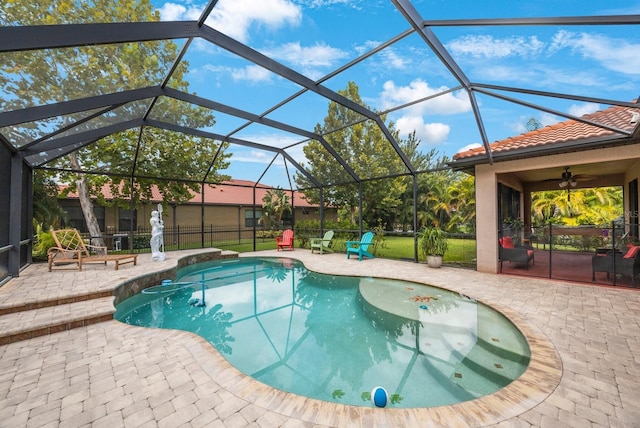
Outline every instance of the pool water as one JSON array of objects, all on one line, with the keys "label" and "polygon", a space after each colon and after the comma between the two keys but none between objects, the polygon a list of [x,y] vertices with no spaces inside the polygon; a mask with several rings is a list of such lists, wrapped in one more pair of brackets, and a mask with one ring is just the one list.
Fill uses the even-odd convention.
[{"label": "pool water", "polygon": [[467,401],[496,391],[521,375],[529,363],[530,351],[526,340],[515,326],[498,312],[468,297],[439,288],[404,281],[325,275],[307,270],[300,262],[286,258],[242,258],[232,260],[208,262],[181,269],[176,281],[150,288],[118,305],[115,318],[131,325],[184,330],[198,334],[208,341],[238,370],[266,384],[293,393],[332,402],[361,406],[373,406],[370,393],[374,387],[382,386],[390,395],[389,407],[407,408],[439,406]]}]

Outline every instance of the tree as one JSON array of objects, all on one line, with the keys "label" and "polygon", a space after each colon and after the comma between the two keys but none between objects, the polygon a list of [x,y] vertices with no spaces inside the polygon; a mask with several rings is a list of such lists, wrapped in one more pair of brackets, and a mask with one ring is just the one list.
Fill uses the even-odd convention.
[{"label": "tree", "polygon": [[526,123],[526,127],[527,131],[533,131],[542,128],[542,123],[537,119],[533,117],[530,117]]},{"label": "tree", "polygon": [[451,206],[452,216],[449,223],[448,231],[457,231],[465,233],[475,233],[476,206],[475,191],[475,177],[471,175],[463,173],[458,173],[456,179],[448,188],[449,203]]},{"label": "tree", "polygon": [[35,170],[33,178],[33,218],[35,225],[42,225],[45,232],[49,226],[59,227],[64,219],[65,213],[60,206],[58,202],[58,186],[56,182],[48,177],[42,170]]},{"label": "tree", "polygon": [[588,224],[605,225],[622,215],[623,205],[622,189],[618,187],[593,187],[595,188],[575,189],[571,190],[571,199],[567,198],[567,190],[560,190],[533,192],[531,196],[532,200],[531,211],[534,224],[543,225],[551,221],[568,225],[583,225]]},{"label": "tree", "polygon": [[418,218],[419,226],[431,226],[447,230],[451,215],[451,206],[449,202],[449,194],[448,189],[453,180],[453,172],[449,170],[441,170],[430,173],[422,174],[419,178],[418,207]]},{"label": "tree", "polygon": [[265,194],[262,200],[263,202],[262,206],[264,211],[263,215],[260,220],[267,227],[272,227],[281,223],[283,215],[287,212],[292,213],[292,207],[289,198],[282,188],[277,188],[275,189],[269,189]]},{"label": "tree", "polygon": [[[52,166],[73,171],[91,170],[109,172],[109,175],[64,173],[57,176],[60,182],[69,182],[68,191],[77,191],[91,236],[102,236],[93,212],[92,196],[101,201],[103,185],[109,184],[116,203],[123,205],[151,198],[152,187],[156,185],[164,199],[179,203],[191,197],[189,190],[199,191],[198,180],[191,182],[182,181],[196,178],[202,180],[219,145],[213,141],[145,127],[142,131],[132,130],[106,137],[54,162]],[[0,76],[0,83],[12,96],[1,98],[0,105],[4,111],[144,87],[162,82],[177,56],[177,45],[171,40],[18,52],[2,55],[9,72]],[[96,0],[90,1],[58,0],[45,5],[25,0],[14,0],[4,5],[0,18],[0,25],[43,25],[73,23],[159,21],[159,14],[147,0]],[[211,111],[164,97],[157,102],[151,116],[156,119],[191,127],[213,126],[215,121]],[[126,104],[76,126],[68,132],[79,132],[144,114],[150,103],[150,99]],[[27,124],[10,136],[24,139],[26,135],[33,140],[47,135],[52,131],[76,123],[81,115],[70,115],[39,124]],[[189,64],[182,61],[174,71],[170,84],[175,89],[188,91],[188,83],[183,80]],[[212,165],[210,180],[220,180],[228,178],[216,172],[228,166],[228,155],[223,155]],[[129,178],[135,174],[139,176],[170,178],[166,180],[139,179],[134,182]]]},{"label": "tree", "polygon": [[[331,101],[323,124],[316,124],[315,133],[323,135],[326,141],[363,181],[362,186],[363,221],[369,225],[384,223],[390,228],[407,186],[405,177],[393,177],[398,174],[408,172],[398,155],[382,131],[374,121],[364,119],[357,112]],[[359,207],[358,185],[348,173],[319,141],[310,142],[303,148],[307,161],[305,166],[310,173],[324,185],[323,189],[324,203],[342,208],[341,212],[346,212],[351,222],[355,222]],[[358,86],[353,82],[349,82],[346,89],[338,92],[361,106],[366,106],[360,98]],[[316,188],[305,191],[306,198],[312,203],[319,203],[319,192]],[[299,188],[313,187],[304,175],[297,173],[295,179]],[[394,125],[390,123],[387,128],[402,147],[412,143],[411,138],[405,141],[399,141]],[[389,176],[380,180],[374,178]]]}]

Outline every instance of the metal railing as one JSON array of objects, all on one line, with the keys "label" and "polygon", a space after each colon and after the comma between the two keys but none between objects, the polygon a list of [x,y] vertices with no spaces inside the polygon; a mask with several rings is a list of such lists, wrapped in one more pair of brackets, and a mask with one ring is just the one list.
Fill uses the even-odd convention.
[{"label": "metal railing", "polygon": [[[189,225],[179,225],[174,228],[166,226],[163,232],[165,251],[215,247],[216,248],[233,248],[241,245],[251,250],[255,231],[251,228],[243,228],[208,225],[204,227]],[[409,261],[415,260],[414,232],[386,231],[377,231],[373,244],[375,257],[392,258]],[[150,252],[151,227],[139,227],[135,232],[115,231],[101,236],[103,243],[112,251]],[[444,259],[445,265],[475,268],[476,251],[475,236],[470,234],[449,234],[451,244]],[[357,229],[334,229],[333,249],[337,252],[346,252],[345,243],[350,240],[358,240],[360,233]],[[322,236],[320,228],[299,228],[295,227],[295,247],[309,248],[310,238]],[[283,229],[274,229],[256,228],[256,243],[271,243]],[[83,234],[93,245],[97,238]],[[395,238],[403,238],[399,248]],[[424,261],[424,257],[418,254],[419,261]]]},{"label": "metal railing", "polygon": [[619,222],[613,222],[609,225],[601,226],[590,225],[582,226],[549,225],[533,228],[530,234],[520,233],[517,242],[534,252],[535,256],[534,262],[527,265],[508,262],[503,263],[503,272],[513,274],[581,282],[591,282],[604,285],[623,285],[636,286],[640,272],[640,258],[636,259],[628,255],[629,247],[640,245],[637,224],[626,224]]}]

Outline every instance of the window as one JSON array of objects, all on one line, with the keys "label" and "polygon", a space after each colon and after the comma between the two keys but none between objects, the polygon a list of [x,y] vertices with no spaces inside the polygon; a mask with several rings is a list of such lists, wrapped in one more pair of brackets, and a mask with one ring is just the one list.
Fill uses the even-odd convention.
[{"label": "window", "polygon": [[291,212],[284,212],[281,219],[283,227],[292,227],[293,223],[293,216]]},{"label": "window", "polygon": [[254,210],[252,209],[248,209],[246,210],[245,211],[245,227],[252,227],[256,226],[256,227],[260,225],[259,221],[263,214],[262,209],[255,209],[255,218],[254,215]]},{"label": "window", "polygon": [[[60,200],[60,205],[66,215],[65,221],[64,222],[65,226],[77,229],[80,233],[88,233],[88,228],[78,199],[69,199],[67,200]],[[94,204],[94,214],[98,222],[100,229],[104,231],[105,223],[105,208]]]},{"label": "window", "polygon": [[131,220],[133,220],[133,227],[135,228],[137,224],[137,212],[134,210],[119,208],[118,215],[119,220],[118,221],[118,231],[131,231]]},{"label": "window", "polygon": [[504,221],[506,220],[519,218],[520,214],[520,192],[514,189],[500,183],[498,183],[498,219],[499,223],[498,226],[501,231],[505,233],[511,232],[506,228],[508,228]]}]

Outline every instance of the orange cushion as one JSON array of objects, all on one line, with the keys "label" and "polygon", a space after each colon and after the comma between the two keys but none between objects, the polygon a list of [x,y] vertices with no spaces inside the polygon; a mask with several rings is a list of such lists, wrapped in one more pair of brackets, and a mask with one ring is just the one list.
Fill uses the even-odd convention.
[{"label": "orange cushion", "polygon": [[514,244],[512,239],[510,236],[506,236],[502,238],[502,240],[501,244],[503,248],[514,248]]},{"label": "orange cushion", "polygon": [[634,258],[640,249],[640,246],[632,246],[634,247],[630,247],[626,254],[625,253],[624,258]]}]

